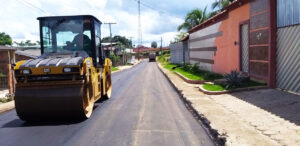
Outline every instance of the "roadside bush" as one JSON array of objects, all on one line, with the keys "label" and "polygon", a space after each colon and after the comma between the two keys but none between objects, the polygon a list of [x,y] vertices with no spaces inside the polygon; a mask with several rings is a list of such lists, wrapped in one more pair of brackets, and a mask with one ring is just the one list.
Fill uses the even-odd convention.
[{"label": "roadside bush", "polygon": [[120,56],[114,55],[116,54],[112,53],[109,55],[110,60],[111,58],[112,64],[113,66],[117,66],[121,59],[120,60]]},{"label": "roadside bush", "polygon": [[5,98],[0,98],[0,102],[5,103],[12,101],[14,99],[14,95],[7,94]]},{"label": "roadside bush", "polygon": [[0,77],[6,77],[6,75],[0,72]]},{"label": "roadside bush", "polygon": [[188,63],[187,63],[183,65],[182,68],[184,71],[190,71],[192,67],[192,65]]},{"label": "roadside bush", "polygon": [[164,63],[169,62],[170,56],[170,54],[166,54],[158,56],[158,61],[162,63]]},{"label": "roadside bush", "polygon": [[197,73],[201,71],[199,68],[199,64],[201,63],[195,63],[194,65],[193,63],[191,70],[193,73]]},{"label": "roadside bush", "polygon": [[243,82],[243,77],[242,79],[239,75],[239,72],[237,70],[233,70],[235,71],[231,71],[229,74],[225,74],[224,77],[226,81],[226,89],[234,88],[238,88],[238,87],[242,86]]}]

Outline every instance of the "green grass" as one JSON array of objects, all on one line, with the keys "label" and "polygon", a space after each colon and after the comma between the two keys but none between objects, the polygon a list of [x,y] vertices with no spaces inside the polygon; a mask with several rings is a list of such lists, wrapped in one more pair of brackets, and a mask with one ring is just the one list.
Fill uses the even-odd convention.
[{"label": "green grass", "polygon": [[261,83],[250,80],[244,83],[243,84],[240,88],[250,87],[259,86],[265,86],[266,84],[265,83]]},{"label": "green grass", "polygon": [[14,96],[10,95],[6,95],[6,97],[4,98],[0,98],[0,102],[5,103],[12,101],[14,98]]},{"label": "green grass", "polygon": [[0,77],[6,77],[6,75],[0,72]]},{"label": "green grass", "polygon": [[207,84],[207,83],[202,86],[202,87],[207,90],[210,91],[224,91],[225,89],[223,86],[214,84]]},{"label": "green grass", "polygon": [[[185,70],[184,67],[181,66],[176,64],[165,63],[164,62],[163,67],[171,71],[175,71],[181,74],[185,77],[191,80],[213,80],[223,78],[223,76],[221,75],[209,72],[200,70],[195,72],[196,71],[189,70]],[[171,69],[175,67],[176,67],[175,69]]]},{"label": "green grass", "polygon": [[175,71],[171,68],[178,66],[174,64],[170,64],[166,63],[168,64],[164,64],[163,67],[171,71]]},{"label": "green grass", "polygon": [[200,73],[192,73],[184,70],[180,67],[181,68],[176,68],[176,71],[181,74],[187,78],[191,80],[204,80],[204,78],[205,74],[203,73],[198,72]]},{"label": "green grass", "polygon": [[[209,84],[208,84],[207,83],[202,86],[205,89],[209,91],[224,91],[226,89],[226,85]],[[231,90],[239,88],[255,87],[256,86],[263,86],[267,85],[265,83],[261,83],[250,80],[244,83],[239,87],[235,88],[232,88],[228,89]]]},{"label": "green grass", "polygon": [[112,71],[118,71],[119,69],[113,66],[112,67]]}]

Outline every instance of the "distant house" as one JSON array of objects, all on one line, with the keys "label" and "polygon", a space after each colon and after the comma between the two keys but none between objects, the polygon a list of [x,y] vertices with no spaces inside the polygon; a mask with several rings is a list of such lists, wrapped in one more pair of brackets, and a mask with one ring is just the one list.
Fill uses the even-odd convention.
[{"label": "distant house", "polygon": [[300,58],[299,46],[300,38],[300,21],[299,16],[300,8],[300,4],[299,0],[235,0],[218,14],[195,27],[189,30],[189,59],[191,64],[200,63],[199,68],[209,71],[223,74],[228,73],[232,70],[237,70],[246,73],[253,79],[265,82],[271,87],[277,87],[294,92],[300,93],[300,76],[299,78]]},{"label": "distant house", "polygon": [[[146,47],[142,45],[137,46],[139,47],[133,49],[133,52],[137,53],[141,52],[139,53],[148,52],[155,52],[160,51],[160,47],[156,48]],[[169,50],[169,47],[162,47],[162,50]]]},{"label": "distant house", "polygon": [[118,44],[115,42],[111,42],[113,43],[103,43],[101,44],[104,51],[104,53],[105,57],[109,57],[110,53],[114,52],[116,55],[119,51],[120,53],[120,50]]},{"label": "distant house", "polygon": [[16,63],[15,62],[15,50],[17,49],[10,47],[4,46],[0,46],[0,73],[1,73],[7,76],[3,77],[0,77],[0,88],[9,88],[9,92],[10,94],[13,93],[14,85],[13,81],[13,77],[12,64]]},{"label": "distant house", "polygon": [[39,57],[40,55],[41,57],[41,50],[39,49],[28,49],[24,50],[18,50],[15,52],[16,60],[17,61],[32,59],[35,59]]},{"label": "distant house", "polygon": [[15,63],[15,53],[16,49],[11,47],[4,46],[0,46],[0,72],[6,75],[7,75],[9,71],[8,66]]}]

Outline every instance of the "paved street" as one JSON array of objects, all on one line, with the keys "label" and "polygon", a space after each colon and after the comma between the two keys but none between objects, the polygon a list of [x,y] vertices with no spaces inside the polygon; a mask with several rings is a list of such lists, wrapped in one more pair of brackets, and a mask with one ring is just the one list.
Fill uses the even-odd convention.
[{"label": "paved street", "polygon": [[86,145],[121,146],[125,145],[140,146],[161,145],[166,146],[197,145],[214,145],[212,141],[208,136],[206,132],[185,107],[180,98],[164,76],[159,70],[156,63],[149,63],[145,61],[131,69],[113,74],[113,91],[112,98],[102,103],[96,104],[91,118],[82,122],[56,122],[31,124],[25,123],[18,118],[14,110],[0,115],[0,145],[6,146],[15,145]]}]

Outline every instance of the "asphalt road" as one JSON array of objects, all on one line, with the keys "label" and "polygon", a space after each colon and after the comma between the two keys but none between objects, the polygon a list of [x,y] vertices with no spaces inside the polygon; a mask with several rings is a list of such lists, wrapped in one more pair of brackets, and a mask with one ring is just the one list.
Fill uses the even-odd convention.
[{"label": "asphalt road", "polygon": [[35,124],[25,123],[18,118],[15,110],[0,114],[0,145],[3,146],[27,146],[68,145],[81,145],[122,146],[126,145],[135,146],[172,146],[193,145],[197,146],[202,145],[208,146],[214,144],[200,124],[194,118],[190,112],[186,108],[178,95],[167,80],[159,70],[156,63],[149,63],[145,61],[131,69],[113,74],[113,93],[110,99],[101,103],[96,104],[92,115],[90,119],[80,122],[58,122],[36,123]]}]

